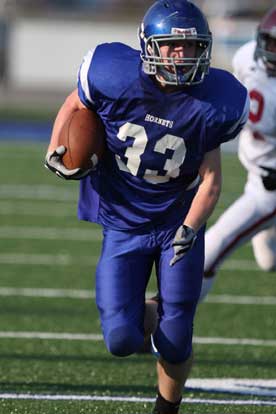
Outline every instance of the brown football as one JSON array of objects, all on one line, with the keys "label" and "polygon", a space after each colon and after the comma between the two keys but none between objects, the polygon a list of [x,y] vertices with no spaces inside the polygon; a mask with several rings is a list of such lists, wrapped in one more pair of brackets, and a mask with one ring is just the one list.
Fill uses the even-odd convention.
[{"label": "brown football", "polygon": [[63,126],[59,134],[58,145],[63,145],[66,147],[66,151],[62,158],[62,161],[66,168],[71,169],[79,168],[86,169],[92,168],[103,156],[105,148],[105,132],[104,127],[100,119],[96,113],[87,109],[81,109],[74,112]]}]

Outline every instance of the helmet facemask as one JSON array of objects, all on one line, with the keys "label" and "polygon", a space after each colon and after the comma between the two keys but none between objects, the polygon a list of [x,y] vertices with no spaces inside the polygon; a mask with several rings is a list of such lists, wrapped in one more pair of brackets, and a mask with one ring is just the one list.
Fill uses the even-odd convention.
[{"label": "helmet facemask", "polygon": [[[144,37],[145,47],[144,46],[145,53],[141,54],[144,72],[149,75],[155,75],[158,80],[166,85],[194,85],[202,82],[209,70],[211,55],[212,40],[211,35],[197,35],[195,29],[183,29],[184,33],[164,35],[153,35],[146,39]],[[196,42],[195,57],[162,57],[160,47],[163,45],[185,40],[187,41],[191,40]],[[143,30],[139,34],[142,37]]]},{"label": "helmet facemask", "polygon": [[259,32],[261,33],[258,33],[257,41],[257,45],[255,55],[257,59],[260,58],[264,64],[265,67],[268,75],[271,76],[275,77],[276,75],[276,52],[273,52],[268,49],[268,42],[272,40],[276,41],[276,36],[272,37],[269,33],[265,33]]}]

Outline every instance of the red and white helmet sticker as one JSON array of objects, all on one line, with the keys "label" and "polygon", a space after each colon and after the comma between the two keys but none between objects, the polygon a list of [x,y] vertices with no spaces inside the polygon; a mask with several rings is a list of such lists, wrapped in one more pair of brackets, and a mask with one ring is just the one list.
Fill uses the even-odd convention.
[{"label": "red and white helmet sticker", "polygon": [[195,36],[197,35],[197,31],[196,28],[174,28],[174,26],[171,30],[171,34],[181,34],[185,36]]}]

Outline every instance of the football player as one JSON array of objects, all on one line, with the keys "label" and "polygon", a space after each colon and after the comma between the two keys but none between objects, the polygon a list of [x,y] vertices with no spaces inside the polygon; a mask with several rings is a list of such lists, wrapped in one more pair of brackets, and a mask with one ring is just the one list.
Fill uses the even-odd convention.
[{"label": "football player", "polygon": [[238,79],[247,87],[251,102],[249,120],[239,139],[239,158],[248,173],[244,193],[231,205],[211,228],[207,231],[205,241],[205,270],[201,296],[203,300],[214,283],[217,270],[223,262],[235,249],[251,240],[256,261],[261,269],[267,271],[276,271],[276,6],[264,16],[258,27],[256,41],[250,41],[239,49],[234,56],[233,63],[234,72]]},{"label": "football player", "polygon": [[77,179],[83,176],[83,171],[70,171],[63,167],[61,156],[65,149],[58,147],[58,133],[72,112],[82,108],[97,112],[105,126],[107,150],[97,169],[81,179],[78,215],[80,219],[100,223],[103,227],[103,245],[96,272],[96,300],[99,311],[104,339],[108,349],[112,354],[123,357],[139,351],[149,328],[144,326],[145,292],[152,268],[156,266],[160,298],[158,309],[159,318],[153,337],[159,356],[157,363],[158,389],[154,412],[158,414],[174,414],[178,412],[184,385],[192,363],[192,346],[193,320],[200,293],[204,266],[204,230],[206,221],[212,212],[219,196],[221,185],[220,144],[233,138],[240,132],[248,117],[249,100],[246,88],[228,72],[210,67],[212,38],[206,18],[193,3],[185,0],[161,0],[154,3],[146,13],[139,30],[141,50],[135,50],[122,43],[101,44],[85,56],[79,71],[78,87],[67,99],[57,115],[46,159],[46,166],[65,178]]}]

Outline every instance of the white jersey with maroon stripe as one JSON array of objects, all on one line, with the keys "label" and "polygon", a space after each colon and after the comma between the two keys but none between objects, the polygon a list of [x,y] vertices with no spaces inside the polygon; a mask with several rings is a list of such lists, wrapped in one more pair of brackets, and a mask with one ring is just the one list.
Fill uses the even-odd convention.
[{"label": "white jersey with maroon stripe", "polygon": [[236,77],[247,87],[250,98],[250,111],[249,120],[246,127],[241,134],[239,140],[239,158],[247,170],[262,175],[262,171],[257,168],[262,166],[276,169],[276,78],[268,76],[262,62],[254,60],[254,53],[256,45],[255,40],[247,43],[237,51],[233,59],[233,66]]},{"label": "white jersey with maroon stripe", "polygon": [[250,118],[245,128],[241,133],[239,139],[239,157],[243,165],[248,171],[248,177],[243,194],[221,215],[215,224],[208,229],[205,236],[205,272],[202,285],[201,300],[203,300],[213,285],[216,273],[223,262],[228,257],[239,247],[251,239],[255,259],[260,268],[266,271],[276,269],[276,191],[267,191],[264,187],[261,177],[264,173],[261,166],[276,169],[276,77],[268,77],[261,62],[255,63],[254,58],[255,42],[249,42],[239,49],[234,57],[233,64],[235,75],[247,87],[250,97]]}]

